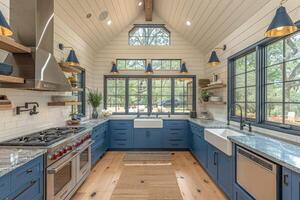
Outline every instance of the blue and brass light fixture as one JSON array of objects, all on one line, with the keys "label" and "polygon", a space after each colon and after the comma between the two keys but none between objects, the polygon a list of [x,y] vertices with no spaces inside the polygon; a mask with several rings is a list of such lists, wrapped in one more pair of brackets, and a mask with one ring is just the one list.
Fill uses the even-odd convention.
[{"label": "blue and brass light fixture", "polygon": [[117,63],[112,62],[112,67],[110,73],[115,75],[119,74],[118,68],[116,64]]},{"label": "blue and brass light fixture", "polygon": [[13,34],[13,30],[12,32],[11,28],[7,22],[1,11],[0,12],[0,35],[3,36],[12,36]]},{"label": "blue and brass light fixture", "polygon": [[226,46],[225,44],[222,48],[220,48],[218,47],[213,50],[209,59],[208,64],[211,66],[216,66],[220,64],[220,61],[217,55],[216,50],[220,49],[224,51],[225,51],[227,47]]},{"label": "blue and brass light fixture", "polygon": [[68,47],[64,46],[61,42],[59,45],[59,49],[62,50],[67,49],[71,49],[67,58],[65,62],[64,63],[65,66],[74,67],[79,67],[80,65],[79,61],[73,48],[72,47]]},{"label": "blue and brass light fixture", "polygon": [[149,75],[154,73],[153,70],[151,63],[148,63],[147,67],[146,68],[145,74],[148,74]]},{"label": "blue and brass light fixture", "polygon": [[273,37],[279,37],[288,35],[297,31],[297,27],[292,20],[288,14],[285,7],[281,6],[288,0],[281,0],[280,5],[280,6],[276,11],[276,13],[273,19],[266,32],[265,31],[265,36],[268,37],[272,38]]},{"label": "blue and brass light fixture", "polygon": [[187,63],[183,62],[180,67],[180,74],[187,74],[188,72],[186,65],[186,64]]}]

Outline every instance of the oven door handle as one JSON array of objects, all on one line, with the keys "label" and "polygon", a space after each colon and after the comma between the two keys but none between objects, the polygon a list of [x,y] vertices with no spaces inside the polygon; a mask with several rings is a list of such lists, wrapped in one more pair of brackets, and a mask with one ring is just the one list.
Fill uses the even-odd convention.
[{"label": "oven door handle", "polygon": [[67,163],[73,159],[81,153],[79,152],[81,152],[85,149],[92,145],[94,143],[93,141],[89,141],[87,144],[82,147],[75,150],[73,156],[68,159],[62,163],[62,164],[57,167],[50,168],[47,170],[48,174],[54,174],[56,173],[66,165],[66,163]]}]

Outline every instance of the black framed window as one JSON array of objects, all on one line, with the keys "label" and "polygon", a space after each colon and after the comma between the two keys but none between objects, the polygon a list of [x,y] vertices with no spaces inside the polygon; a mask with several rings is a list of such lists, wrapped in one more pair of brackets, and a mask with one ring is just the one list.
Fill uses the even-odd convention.
[{"label": "black framed window", "polygon": [[85,116],[86,114],[86,78],[86,74],[84,69],[83,68],[79,68],[81,71],[82,72],[71,76],[75,76],[76,82],[76,87],[77,89],[72,92],[73,97],[74,96],[77,96],[78,100],[79,103],[80,101],[80,105],[72,106],[72,113],[76,113],[81,116]]},{"label": "black framed window", "polygon": [[169,70],[179,71],[181,66],[181,59],[152,59],[151,62],[153,69],[153,70],[162,71],[171,71]]},{"label": "black framed window", "polygon": [[[234,60],[234,67],[232,77],[233,82],[234,80],[233,89],[233,98],[234,98],[233,102],[240,105],[242,107],[242,111],[244,115],[247,119],[256,119],[256,53],[255,51],[245,55]],[[236,117],[241,115],[240,110],[236,108],[233,113]]]},{"label": "black framed window", "polygon": [[118,70],[139,70],[144,71],[145,69],[146,63],[146,59],[118,59],[117,58],[116,63],[118,67]]},{"label": "black framed window", "polygon": [[[126,114],[147,113],[157,113],[186,114],[196,109],[196,76],[165,76],[161,75],[141,76],[131,76],[119,75],[117,76],[105,76],[104,83],[104,107],[113,111],[114,114]],[[116,94],[112,88],[116,88],[116,82],[120,81],[122,79],[122,87],[118,86],[121,90],[122,95]],[[116,104],[111,103],[113,98],[115,99],[119,97],[122,105],[121,107],[119,102],[116,109]]]},{"label": "black framed window", "polygon": [[[236,108],[235,112],[230,112],[234,104],[240,104],[246,112],[246,119],[250,121],[257,126],[283,132],[299,135],[300,127],[300,31],[295,33],[281,38],[266,38],[228,58],[228,89],[228,113],[230,113],[229,120],[238,121],[239,112]],[[296,22],[297,26],[300,28],[300,22]]]},{"label": "black framed window", "polygon": [[112,111],[113,112],[120,113],[125,112],[125,105],[126,83],[126,79],[122,78],[109,78],[105,80],[106,84],[106,103],[106,108]]},{"label": "black framed window", "polygon": [[162,24],[136,24],[129,32],[129,45],[134,46],[166,46],[170,45],[170,31]]}]

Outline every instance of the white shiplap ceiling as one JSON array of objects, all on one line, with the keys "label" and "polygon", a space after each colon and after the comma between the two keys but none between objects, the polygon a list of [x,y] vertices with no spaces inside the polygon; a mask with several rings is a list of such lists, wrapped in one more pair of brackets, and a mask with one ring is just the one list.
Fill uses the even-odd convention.
[{"label": "white shiplap ceiling", "polygon": [[[185,38],[205,53],[211,49],[258,11],[261,8],[271,0],[154,0],[154,11],[170,26]],[[126,27],[132,23],[143,11],[142,7],[138,7],[139,0],[56,0],[55,9],[56,14],[67,22],[74,31],[96,49],[103,47],[106,45]],[[109,13],[109,18],[113,21],[110,27],[104,22],[99,21],[98,17],[101,11],[106,9]],[[188,19],[193,24],[187,27],[185,23]],[[87,20],[86,15],[89,13],[93,14],[91,18]]]}]

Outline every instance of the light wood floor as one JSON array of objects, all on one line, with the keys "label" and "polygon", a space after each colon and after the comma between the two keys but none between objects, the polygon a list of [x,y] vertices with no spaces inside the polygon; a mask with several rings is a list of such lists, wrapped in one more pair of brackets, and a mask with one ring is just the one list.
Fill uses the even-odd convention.
[{"label": "light wood floor", "polygon": [[[178,184],[180,188],[182,196],[184,200],[228,200],[225,196],[218,188],[194,158],[190,152],[173,152],[173,159],[172,163],[177,179]],[[101,159],[93,169],[89,177],[73,197],[72,200],[109,200],[121,174],[124,166],[123,159],[125,152],[107,152],[105,156]]]}]

